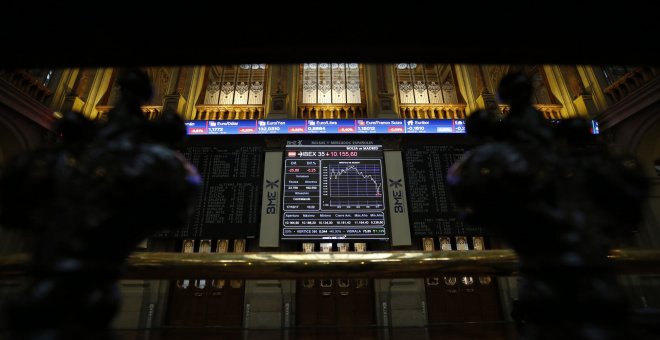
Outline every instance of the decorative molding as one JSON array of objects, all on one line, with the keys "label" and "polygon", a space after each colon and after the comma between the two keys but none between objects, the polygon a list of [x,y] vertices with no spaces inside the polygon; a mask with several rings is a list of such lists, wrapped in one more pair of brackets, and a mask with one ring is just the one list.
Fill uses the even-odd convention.
[{"label": "decorative molding", "polygon": [[601,130],[611,128],[656,103],[660,102],[660,76],[641,86],[639,88],[617,102],[595,117],[599,124]]},{"label": "decorative molding", "polygon": [[27,94],[21,91],[15,86],[4,79],[0,78],[0,103],[20,114],[39,125],[50,130],[55,119],[54,113],[51,109]]}]

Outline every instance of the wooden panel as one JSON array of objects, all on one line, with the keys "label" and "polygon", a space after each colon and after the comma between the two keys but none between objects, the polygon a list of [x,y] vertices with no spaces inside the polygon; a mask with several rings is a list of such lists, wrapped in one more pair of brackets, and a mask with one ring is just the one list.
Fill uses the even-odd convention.
[{"label": "wooden panel", "polygon": [[427,278],[426,283],[427,315],[429,324],[452,322],[460,322],[497,321],[502,320],[502,316],[501,309],[496,281],[492,279],[490,283],[482,285],[477,276],[466,276],[472,278],[472,285],[464,284],[471,281],[462,277],[456,277],[456,284],[452,285],[446,283],[453,283],[453,277],[442,277],[437,280],[434,278]]},{"label": "wooden panel", "polygon": [[297,281],[296,308],[296,325],[301,326],[361,326],[374,325],[376,321],[375,314],[373,280],[367,279],[331,279],[313,280],[301,280]]},{"label": "wooden panel", "polygon": [[312,326],[317,324],[317,308],[318,304],[317,300],[318,294],[318,280],[312,279],[307,280],[297,280],[296,299],[296,323],[300,326]]}]

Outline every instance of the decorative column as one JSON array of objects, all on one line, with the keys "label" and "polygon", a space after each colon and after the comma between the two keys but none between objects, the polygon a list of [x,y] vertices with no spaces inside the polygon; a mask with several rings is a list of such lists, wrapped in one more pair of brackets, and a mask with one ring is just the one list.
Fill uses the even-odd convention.
[{"label": "decorative column", "polygon": [[466,115],[477,110],[475,99],[477,97],[478,89],[476,89],[476,85],[472,79],[469,75],[470,69],[469,71],[470,66],[463,64],[454,65],[455,67],[458,89],[464,95],[467,102]]},{"label": "decorative column", "polygon": [[193,67],[190,77],[191,77],[190,86],[189,90],[184,95],[185,102],[184,107],[180,113],[185,120],[199,119],[199,117],[196,117],[196,110],[195,105],[204,87],[204,83],[206,71],[206,67],[204,66]]},{"label": "decorative column", "polygon": [[54,111],[61,111],[72,110],[70,109],[65,109],[65,102],[68,96],[69,89],[73,87],[79,71],[79,69],[64,69],[61,74],[55,87],[51,99],[50,104],[50,108]]},{"label": "decorative column", "polygon": [[399,118],[398,105],[395,100],[395,93],[394,95],[396,81],[394,77],[393,68],[393,64],[364,64],[366,99],[368,118]]},{"label": "decorative column", "polygon": [[287,86],[292,83],[291,77],[294,73],[291,68],[296,69],[290,65],[286,65],[280,64],[278,65],[269,65],[271,71],[268,80],[269,97],[266,102],[266,118],[271,119],[285,119],[295,115],[295,107],[291,108],[288,104],[290,104],[288,94],[295,92],[295,87],[293,90]]},{"label": "decorative column", "polygon": [[109,86],[112,78],[113,70],[112,68],[104,68],[95,70],[90,90],[87,96],[87,101],[84,102],[82,109],[82,113],[87,117],[94,119],[98,118],[98,112],[95,107],[100,104],[101,99],[106,95],[106,92],[110,90]]},{"label": "decorative column", "polygon": [[561,111],[563,117],[577,117],[578,115],[568,88],[566,80],[561,71],[560,66],[556,65],[543,65],[543,71],[545,73],[551,93],[560,101],[563,107]]},{"label": "decorative column", "polygon": [[186,99],[181,95],[181,80],[180,78],[182,74],[182,67],[175,67],[173,70],[171,80],[169,84],[168,83],[167,95],[164,96],[162,105],[163,107],[163,111],[171,111],[175,112],[180,115],[182,115],[185,108]]},{"label": "decorative column", "polygon": [[601,72],[599,67],[595,66],[576,65],[577,71],[585,87],[586,92],[591,95],[594,107],[594,111],[588,111],[592,114],[603,111],[609,106],[608,102],[603,90],[604,90],[601,84],[606,84],[603,73]]}]

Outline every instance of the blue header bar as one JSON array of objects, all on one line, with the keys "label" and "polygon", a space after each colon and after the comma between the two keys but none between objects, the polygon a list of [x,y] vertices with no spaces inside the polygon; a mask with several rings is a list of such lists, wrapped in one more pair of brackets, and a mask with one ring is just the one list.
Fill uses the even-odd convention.
[{"label": "blue header bar", "polygon": [[[258,135],[281,134],[462,134],[466,133],[465,120],[434,119],[328,119],[326,120],[221,120],[187,121],[185,123],[188,135]],[[596,121],[592,121],[592,134],[599,134],[598,126]]]},{"label": "blue header bar", "polygon": [[415,134],[424,133],[465,133],[465,120],[423,120],[401,119],[339,119],[313,120],[220,120],[186,121],[187,135],[233,135],[256,134],[398,134],[411,133]]}]

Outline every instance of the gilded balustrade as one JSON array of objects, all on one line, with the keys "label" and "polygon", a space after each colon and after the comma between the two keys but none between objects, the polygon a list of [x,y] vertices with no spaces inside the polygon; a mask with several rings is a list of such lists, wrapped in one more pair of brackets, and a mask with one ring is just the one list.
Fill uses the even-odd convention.
[{"label": "gilded balustrade", "polygon": [[400,104],[399,109],[401,118],[410,119],[464,119],[466,116],[466,104]]},{"label": "gilded balustrade", "polygon": [[214,105],[199,105],[195,107],[195,112],[192,118],[194,120],[226,120],[249,119],[261,119],[265,118],[265,110],[263,106],[235,105],[228,106]]},{"label": "gilded balustrade", "polygon": [[[543,113],[544,118],[549,119],[562,119],[563,117],[561,113],[561,109],[563,108],[561,104],[534,104],[535,108]],[[508,114],[511,108],[507,105],[498,105],[499,108],[502,114]]]},{"label": "gilded balustrade", "polygon": [[366,106],[362,104],[299,104],[296,118],[301,119],[344,119],[367,118],[367,113]]},{"label": "gilded balustrade", "polygon": [[[162,106],[141,106],[142,111],[145,116],[146,117],[151,120],[157,118],[161,115],[162,111]],[[105,119],[107,114],[113,107],[108,105],[98,106],[97,105],[96,109],[98,113],[95,119]]]}]

